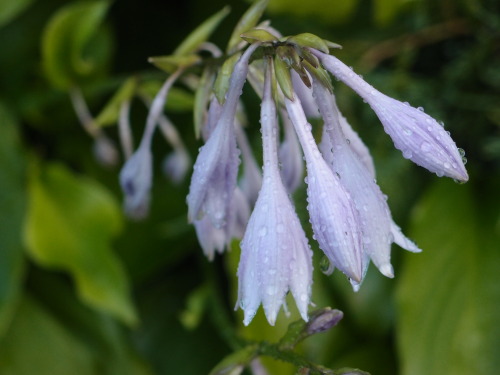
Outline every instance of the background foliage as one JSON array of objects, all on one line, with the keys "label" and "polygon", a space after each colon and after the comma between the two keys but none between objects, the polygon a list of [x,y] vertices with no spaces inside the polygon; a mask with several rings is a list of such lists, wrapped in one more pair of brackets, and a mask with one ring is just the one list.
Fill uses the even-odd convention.
[{"label": "background foliage", "polygon": [[[151,216],[142,222],[130,222],[122,216],[117,176],[120,167],[103,167],[93,158],[91,138],[81,129],[67,93],[78,84],[96,117],[123,81],[135,75],[163,78],[164,74],[147,63],[147,56],[168,55],[197,24],[226,5],[223,0],[170,2],[147,0],[94,1],[36,0],[0,1],[0,298],[0,374],[205,374],[238,346],[238,338],[277,341],[294,317],[280,316],[276,327],[269,327],[260,311],[251,326],[244,329],[240,312],[232,313],[236,295],[235,272],[240,252],[237,248],[210,264],[202,255],[191,227],[186,224],[187,181],[176,186],[163,177],[157,156]],[[355,295],[342,275],[325,276],[315,270],[313,299],[318,307],[329,306],[343,310],[345,318],[332,331],[306,340],[299,348],[309,360],[331,367],[357,367],[375,374],[493,374],[500,368],[500,285],[496,281],[500,260],[500,3],[494,0],[342,0],[271,0],[267,15],[283,34],[311,32],[344,45],[337,54],[383,92],[421,107],[444,122],[459,146],[467,151],[470,181],[464,186],[440,179],[403,159],[384,134],[373,112],[342,84],[335,85],[341,108],[371,149],[377,165],[378,181],[388,198],[396,220],[424,251],[421,255],[405,254],[396,247],[392,252],[397,277],[390,281],[371,269],[361,291]],[[192,97],[184,90],[167,109],[194,156],[200,142],[194,138],[190,109]],[[232,0],[232,11],[211,39],[224,46],[233,27],[249,3]],[[250,131],[256,151],[259,156],[258,104],[250,93],[245,93],[254,111]],[[145,109],[134,102],[132,110],[133,130],[137,137],[144,127]],[[264,363],[276,374],[294,374],[295,367],[265,358]],[[154,145],[155,155],[164,155],[170,150],[157,138]],[[105,133],[116,140],[116,127],[108,126]]]}]

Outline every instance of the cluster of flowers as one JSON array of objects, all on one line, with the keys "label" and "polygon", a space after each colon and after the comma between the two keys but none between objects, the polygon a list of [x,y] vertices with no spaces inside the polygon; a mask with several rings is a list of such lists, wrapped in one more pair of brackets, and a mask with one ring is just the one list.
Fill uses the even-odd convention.
[{"label": "cluster of flowers", "polygon": [[[224,249],[233,238],[241,239],[241,257],[237,274],[239,279],[238,306],[244,310],[244,324],[249,324],[262,303],[267,320],[273,325],[288,292],[292,293],[299,311],[304,320],[308,319],[312,279],[312,251],[290,197],[303,180],[305,159],[308,211],[315,239],[330,262],[329,274],[336,268],[347,275],[355,291],[359,289],[371,260],[386,277],[394,277],[390,256],[392,242],[411,252],[421,251],[414,243],[405,237],[393,220],[385,196],[375,181],[374,164],[367,148],[339,111],[327,71],[357,92],[376,113],[384,128],[404,157],[440,176],[447,176],[459,181],[468,181],[461,151],[439,123],[421,110],[380,93],[329,52],[332,45],[309,33],[283,39],[270,26],[263,26],[245,34],[243,46],[229,58],[233,61],[227,90],[222,98],[213,95],[207,100],[201,134],[205,142],[196,159],[187,198],[189,221],[194,224],[200,244],[209,259]],[[181,73],[181,69],[170,76],[152,104],[143,142],[123,168],[120,178],[129,211],[145,209],[151,184],[151,164],[150,141],[155,124],[161,115],[168,89]],[[262,99],[260,118],[263,149],[263,164],[262,173],[252,154],[243,127],[245,120],[240,98],[243,87],[247,79]],[[317,145],[306,117],[320,115],[323,120],[322,141]],[[240,155],[243,161],[243,173],[238,182]]]}]

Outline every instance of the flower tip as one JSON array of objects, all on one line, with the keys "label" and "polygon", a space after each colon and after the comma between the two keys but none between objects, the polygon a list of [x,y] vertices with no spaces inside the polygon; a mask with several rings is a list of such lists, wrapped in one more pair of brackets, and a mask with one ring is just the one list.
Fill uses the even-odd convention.
[{"label": "flower tip", "polygon": [[394,278],[394,271],[392,265],[391,266],[388,262],[387,264],[384,264],[379,267],[380,272],[385,276],[390,278]]}]

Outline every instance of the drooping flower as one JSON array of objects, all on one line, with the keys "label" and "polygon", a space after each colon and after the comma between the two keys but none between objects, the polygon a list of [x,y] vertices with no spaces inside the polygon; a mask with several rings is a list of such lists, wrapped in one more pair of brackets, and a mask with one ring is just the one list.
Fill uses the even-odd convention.
[{"label": "drooping flower", "polygon": [[400,150],[405,158],[409,159],[439,176],[447,176],[460,181],[468,181],[468,176],[461,155],[455,143],[450,136],[436,120],[419,109],[384,95],[367,83],[342,62],[333,56],[325,54],[316,50],[311,51],[319,58],[324,67],[340,80],[357,92],[373,109],[382,123],[385,131],[392,139],[396,148]]},{"label": "drooping flower", "polygon": [[307,239],[281,180],[278,164],[276,114],[275,104],[271,96],[270,77],[267,75],[261,111],[261,117],[264,157],[264,175],[262,187],[247,227],[241,246],[242,251],[237,275],[239,280],[237,305],[244,309],[244,324],[248,325],[253,318],[261,302],[270,325],[274,325],[279,310],[285,303],[285,297],[289,290],[293,295],[302,318],[307,321],[307,310],[310,298],[312,278],[312,254]]},{"label": "drooping flower", "polygon": [[175,81],[183,71],[177,69],[165,82],[153,101],[147,118],[144,133],[139,146],[135,152],[125,163],[120,173],[120,184],[125,196],[125,213],[131,217],[137,219],[143,218],[147,215],[149,208],[150,191],[152,184],[152,161],[151,148],[152,138],[165,104],[168,93]]},{"label": "drooping flower", "polygon": [[[371,172],[351,146],[351,142],[342,129],[350,127],[341,115],[335,102],[335,97],[319,81],[313,80],[314,91],[321,114],[324,120],[324,130],[321,145],[322,152],[330,162],[332,170],[339,176],[342,183],[354,200],[360,221],[363,238],[363,249],[365,256],[369,257],[379,269],[381,273],[388,277],[394,277],[393,269],[390,260],[391,245],[394,238],[391,214],[384,195],[375,181]],[[407,250],[416,252],[420,251],[411,241],[406,240]],[[364,261],[364,274],[368,266],[368,262]],[[344,127],[340,124],[345,121]]]},{"label": "drooping flower", "polygon": [[223,253],[226,243],[226,234],[224,229],[214,227],[210,220],[208,216],[204,216],[204,217],[198,220],[194,220],[193,222],[198,240],[206,257],[211,261],[215,258],[214,257],[215,253]]},{"label": "drooping flower", "polygon": [[333,266],[340,270],[355,282],[360,283],[363,277],[364,263],[362,240],[359,218],[352,199],[350,195],[342,185],[338,176],[334,174],[322,156],[311,133],[311,126],[307,121],[299,99],[295,97],[294,101],[285,98],[287,110],[296,131],[306,159],[308,207],[311,222],[316,240],[331,263],[329,273],[333,272]]},{"label": "drooping flower", "polygon": [[298,139],[294,131],[293,126],[285,111],[281,117],[283,122],[284,134],[284,138],[279,148],[279,159],[282,166],[281,171],[281,175],[283,182],[289,193],[294,193],[303,180],[304,170],[304,165],[303,158]]},{"label": "drooping flower", "polygon": [[247,49],[236,64],[231,77],[230,86],[218,120],[205,145],[201,148],[194,166],[194,170],[190,186],[190,191],[187,197],[188,209],[188,217],[190,221],[197,219],[205,214],[209,216],[214,226],[220,228],[226,224],[229,209],[235,187],[239,160],[233,124],[240,95],[248,70],[248,62],[251,55],[259,44],[254,44]]}]

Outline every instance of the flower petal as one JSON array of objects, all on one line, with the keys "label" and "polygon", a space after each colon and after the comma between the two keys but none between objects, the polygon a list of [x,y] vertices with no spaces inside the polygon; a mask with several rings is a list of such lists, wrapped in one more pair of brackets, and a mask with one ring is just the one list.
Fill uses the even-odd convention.
[{"label": "flower petal", "polygon": [[387,96],[372,87],[334,56],[324,54],[316,50],[312,50],[315,55],[319,57],[324,67],[359,94],[372,108],[376,113],[383,125],[385,130],[393,140],[396,148],[402,151],[404,157],[440,176],[447,176],[460,181],[468,181],[468,176],[461,155],[455,143],[450,136],[436,120],[421,110]]}]

